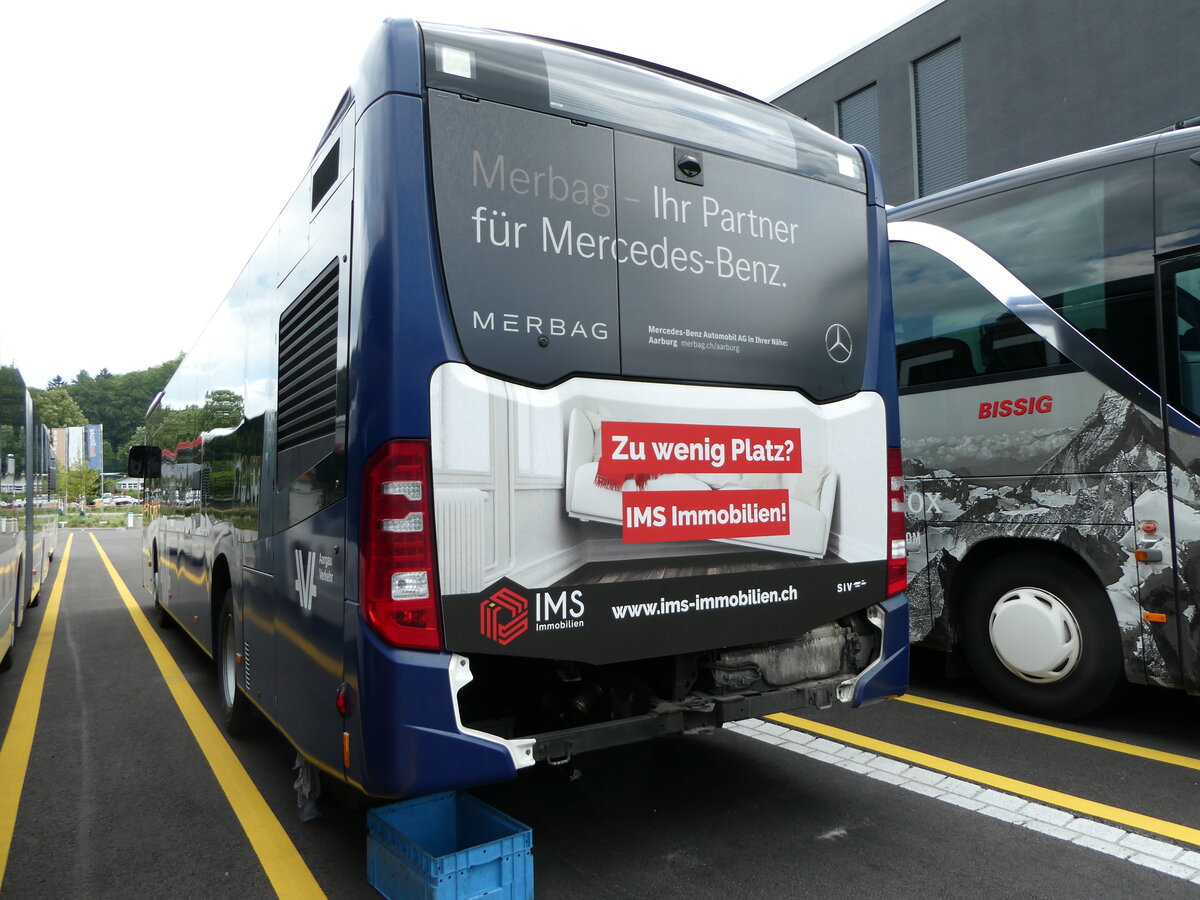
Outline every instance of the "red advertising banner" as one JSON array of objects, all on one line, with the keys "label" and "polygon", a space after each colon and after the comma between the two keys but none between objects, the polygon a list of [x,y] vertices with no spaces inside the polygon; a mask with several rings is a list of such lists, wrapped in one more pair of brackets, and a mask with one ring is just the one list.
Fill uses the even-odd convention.
[{"label": "red advertising banner", "polygon": [[790,534],[789,498],[787,489],[762,490],[678,491],[623,491],[623,539],[625,543],[640,543],[782,535]]},{"label": "red advertising banner", "polygon": [[602,446],[596,480],[617,488],[630,478],[671,473],[699,474],[704,473],[801,473],[801,437],[799,428],[682,424],[606,421],[601,426]]}]

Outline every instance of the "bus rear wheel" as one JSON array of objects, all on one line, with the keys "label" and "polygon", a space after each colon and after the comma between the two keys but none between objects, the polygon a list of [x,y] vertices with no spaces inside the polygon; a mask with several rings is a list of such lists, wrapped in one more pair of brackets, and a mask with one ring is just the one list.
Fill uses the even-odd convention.
[{"label": "bus rear wheel", "polygon": [[972,669],[987,690],[1003,704],[1018,711],[1049,718],[1074,719],[1093,711],[1109,697],[1122,675],[1120,638],[1113,611],[1102,589],[1090,575],[1070,564],[1039,554],[1023,553],[996,559],[983,568],[965,594],[961,616],[963,649]]},{"label": "bus rear wheel", "polygon": [[238,684],[241,662],[239,655],[238,629],[231,591],[227,588],[222,600],[218,631],[217,665],[225,730],[232,736],[237,737],[247,734],[252,726],[253,710],[249,701],[239,689]]}]

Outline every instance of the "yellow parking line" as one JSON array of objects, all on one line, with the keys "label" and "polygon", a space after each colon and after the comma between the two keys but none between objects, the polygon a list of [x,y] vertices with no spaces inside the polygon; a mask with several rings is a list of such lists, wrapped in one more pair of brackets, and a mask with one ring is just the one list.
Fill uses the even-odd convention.
[{"label": "yellow parking line", "polygon": [[13,837],[18,809],[26,775],[41,704],[47,669],[56,626],[73,538],[70,534],[62,554],[56,578],[18,695],[14,711],[0,751],[0,884],[2,884]]},{"label": "yellow parking line", "polygon": [[286,898],[325,898],[324,894],[295,846],[195,693],[165,646],[150,624],[93,533],[92,538],[100,557],[160,671],[177,704],[252,845],[277,895]]},{"label": "yellow parking line", "polygon": [[1089,735],[1081,732],[956,705],[908,694],[895,699],[914,705],[973,718],[980,720],[1091,746],[1106,750],[1191,769],[1200,770],[1200,759]]},{"label": "yellow parking line", "polygon": [[1107,805],[954,762],[949,760],[789,714],[775,714],[766,717],[780,723],[917,765],[1083,815],[1112,822],[1120,825],[1187,843],[1200,846],[1200,830],[1168,821]]}]

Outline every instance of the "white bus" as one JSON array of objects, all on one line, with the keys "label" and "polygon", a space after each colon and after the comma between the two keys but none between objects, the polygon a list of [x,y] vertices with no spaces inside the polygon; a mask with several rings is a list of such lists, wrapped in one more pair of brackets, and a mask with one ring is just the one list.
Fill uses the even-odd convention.
[{"label": "white bus", "polygon": [[981,681],[1000,702],[1031,713],[1067,718],[1091,712],[1123,680],[1200,692],[1200,626],[1194,596],[1200,585],[1200,185],[1200,129],[1190,128],[1135,140],[1007,173],[897,208],[888,214],[908,509],[912,640],[961,651]]},{"label": "white bus", "polygon": [[13,665],[17,628],[23,624],[25,609],[38,603],[40,588],[48,579],[48,572],[57,545],[58,509],[56,467],[50,450],[49,433],[19,371],[13,366],[0,366],[0,648],[0,671],[7,671]]}]

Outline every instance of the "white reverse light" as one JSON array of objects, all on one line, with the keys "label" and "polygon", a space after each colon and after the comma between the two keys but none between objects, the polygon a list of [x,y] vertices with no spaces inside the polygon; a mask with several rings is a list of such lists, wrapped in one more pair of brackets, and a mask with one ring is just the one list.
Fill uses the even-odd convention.
[{"label": "white reverse light", "polygon": [[429,596],[429,588],[428,571],[414,571],[410,572],[396,572],[391,575],[391,600],[405,600],[422,599]]},{"label": "white reverse light", "polygon": [[415,533],[424,531],[424,524],[423,513],[411,513],[402,518],[390,518],[380,520],[380,527],[382,531],[390,533]]}]

